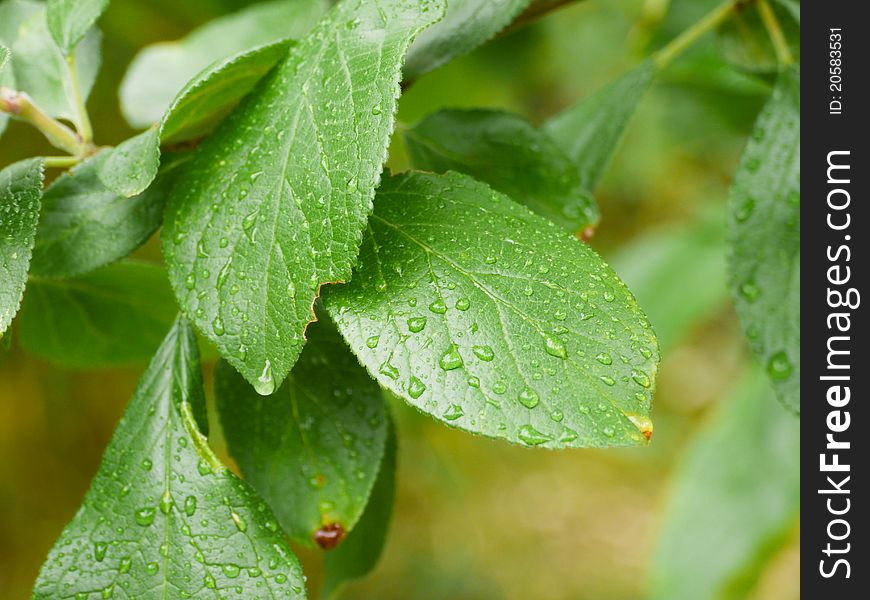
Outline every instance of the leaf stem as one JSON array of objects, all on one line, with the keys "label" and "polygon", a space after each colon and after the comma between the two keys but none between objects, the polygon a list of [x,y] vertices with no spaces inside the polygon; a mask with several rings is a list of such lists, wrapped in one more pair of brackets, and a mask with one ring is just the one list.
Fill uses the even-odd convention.
[{"label": "leaf stem", "polygon": [[671,41],[665,46],[653,54],[652,58],[656,66],[660,70],[667,66],[672,60],[693,44],[706,33],[721,24],[732,12],[741,0],[727,0]]},{"label": "leaf stem", "polygon": [[81,90],[75,62],[73,55],[66,57],[66,62],[70,78],[74,99],[77,116],[78,131],[85,145],[91,144],[93,137],[93,131],[92,127]]},{"label": "leaf stem", "polygon": [[774,46],[779,61],[782,66],[787,66],[793,63],[794,59],[790,50],[784,34],[777,18],[768,1],[769,0],[758,0],[757,7],[762,20]]},{"label": "leaf stem", "polygon": [[47,156],[43,158],[44,164],[46,168],[68,168],[74,166],[80,162],[79,156]]},{"label": "leaf stem", "polygon": [[48,140],[54,146],[75,156],[83,155],[86,147],[80,136],[65,125],[51,117],[35,104],[28,94],[0,86],[0,112],[6,112],[28,122],[39,130]]}]

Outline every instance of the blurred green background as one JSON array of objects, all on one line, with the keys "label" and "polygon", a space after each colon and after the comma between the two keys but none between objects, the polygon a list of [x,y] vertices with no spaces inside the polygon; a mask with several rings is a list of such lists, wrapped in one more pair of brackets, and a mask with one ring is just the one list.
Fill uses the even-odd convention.
[{"label": "blurred green background", "polygon": [[[753,402],[775,403],[765,385],[741,385],[752,362],[726,291],[724,225],[726,193],[742,146],[768,90],[765,80],[739,73],[719,58],[714,35],[663,73],[641,104],[619,152],[597,193],[604,218],[591,245],[614,265],[648,313],[662,342],[663,358],[654,401],[655,432],[650,447],[630,450],[556,452],[519,448],[450,430],[395,401],[400,447],[396,511],[386,551],[374,575],[347,588],[347,598],[632,599],[648,597],[658,564],[682,559],[657,548],[664,529],[672,536],[699,536],[700,569],[726,561],[733,548],[706,537],[704,530],[682,531],[671,502],[694,452],[741,394],[754,394]],[[0,598],[26,598],[48,549],[78,506],[144,365],[94,371],[66,371],[25,353],[15,343],[0,356]],[[400,100],[399,121],[408,125],[441,107],[496,107],[513,110],[537,123],[603,85],[692,22],[709,2],[652,0],[589,0],[568,6],[418,80]],[[119,113],[117,87],[136,50],[156,41],[177,39],[199,24],[248,4],[240,0],[113,0],[99,24],[103,32],[103,66],[88,105],[99,144],[115,144],[133,133]],[[740,585],[720,597],[785,599],[799,598],[799,520],[797,512],[785,514],[759,550],[740,558]],[[53,153],[36,132],[13,122],[0,142],[0,166],[30,155]],[[732,501],[727,495],[695,509],[716,523]],[[316,589],[320,579],[320,556],[303,552],[310,588]],[[765,478],[761,473],[753,484],[752,460],[737,466],[750,482],[732,486],[735,497]],[[398,172],[408,165],[398,134],[391,148],[390,167]],[[775,455],[792,446],[761,433],[759,451]],[[155,239],[136,253],[145,260],[161,260]],[[215,418],[211,443],[226,457]],[[718,459],[724,469],[735,459],[724,451]],[[799,511],[796,492],[785,494]],[[715,476],[718,464],[701,465]]]}]

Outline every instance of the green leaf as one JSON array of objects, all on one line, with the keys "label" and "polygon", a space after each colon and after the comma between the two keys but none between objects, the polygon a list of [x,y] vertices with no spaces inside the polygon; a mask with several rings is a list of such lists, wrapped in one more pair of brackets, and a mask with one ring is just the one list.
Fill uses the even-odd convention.
[{"label": "green leaf", "polygon": [[172,156],[157,181],[143,193],[133,198],[124,198],[107,189],[98,178],[97,172],[105,157],[105,152],[85,161],[59,177],[45,190],[42,201],[42,208],[31,267],[31,274],[49,277],[71,277],[103,266],[126,256],[146,241],[161,223],[166,197],[178,171],[179,164],[186,156]]},{"label": "green leaf", "polygon": [[284,39],[298,39],[309,31],[326,9],[327,0],[275,0],[252,5],[230,15],[214,20],[195,30],[179,41],[158,43],[147,47],[134,58],[121,84],[120,93],[122,112],[129,123],[136,128],[147,127],[160,120],[176,96],[194,76],[213,63],[244,52],[250,49]]},{"label": "green leaf", "polygon": [[393,510],[395,490],[396,453],[397,449],[395,426],[387,411],[387,438],[383,459],[367,505],[356,527],[339,547],[325,555],[325,576],[321,596],[324,600],[335,596],[348,581],[363,577],[372,571],[378,562],[383,551]]},{"label": "green leaf", "polygon": [[656,72],[653,62],[648,59],[583,100],[550,119],[544,126],[544,131],[559,144],[571,159],[575,161],[583,187],[593,191],[604,173],[641,99],[651,83]]},{"label": "green leaf", "polygon": [[699,324],[713,316],[728,300],[725,262],[726,248],[724,215],[702,216],[695,222],[681,226],[665,226],[653,229],[622,247],[611,260],[612,266],[629,287],[655,327],[656,335],[663,353],[672,349]]},{"label": "green leaf", "polygon": [[[0,43],[0,87],[6,87],[10,89],[15,89],[14,77],[11,68],[6,68],[11,56],[11,51],[5,46]],[[0,136],[2,136],[8,122],[9,117],[6,113],[0,112]],[[0,12],[2,12],[2,6],[0,6]],[[0,38],[0,42],[3,42],[2,38]]]},{"label": "green leaf", "polygon": [[[46,11],[43,4],[21,0],[13,0],[0,7],[0,22],[7,18],[18,23],[8,27],[13,34],[11,67],[14,72],[16,88],[29,94],[37,105],[51,116],[75,122],[77,113],[73,85],[65,56],[51,37],[46,19]],[[95,80],[100,62],[100,33],[92,28],[75,48],[74,57],[81,93],[86,100]]]},{"label": "green leaf", "polygon": [[291,41],[280,41],[244,52],[213,64],[193,78],[179,93],[156,126],[127,140],[108,152],[108,156],[99,168],[99,176],[106,186],[124,196],[133,196],[145,190],[157,174],[160,160],[160,144],[184,141],[206,133],[217,122],[232,110],[238,103],[279,60],[285,57]]},{"label": "green leaf", "polygon": [[597,223],[600,215],[591,194],[582,187],[575,165],[549,137],[520,116],[496,110],[443,110],[429,116],[405,132],[406,143],[414,165],[418,168],[439,173],[454,170],[470,175],[524,204],[534,211],[573,233]]},{"label": "green leaf", "polygon": [[261,394],[270,394],[279,386],[301,352],[306,325],[313,320],[312,304],[322,283],[349,280],[384,159],[394,119],[400,67],[408,45],[418,31],[438,18],[442,11],[435,0],[339,3],[242,104],[202,145],[171,192],[162,243],[172,282],[182,308],[222,354]]},{"label": "green leaf", "polygon": [[48,26],[53,38],[65,56],[71,55],[75,47],[93,25],[106,8],[109,0],[48,0],[47,6]]},{"label": "green leaf", "polygon": [[272,396],[261,396],[231,367],[221,360],[215,374],[216,396],[229,451],[237,461],[246,479],[273,508],[282,526],[294,542],[308,546],[318,544],[331,547],[356,525],[371,492],[383,454],[387,427],[384,403],[379,387],[358,363],[329,321],[312,325],[309,342],[284,384]]},{"label": "green leaf", "polygon": [[765,397],[769,394],[763,377],[753,371],[725,401],[688,450],[685,461],[678,467],[653,562],[651,577],[652,600],[682,598],[719,600],[747,598],[755,575],[773,550],[799,519],[800,501],[800,461],[799,419]]},{"label": "green leaf", "polygon": [[795,410],[800,410],[800,76],[798,68],[790,68],[780,75],[770,98],[758,118],[735,175],[729,199],[731,214],[729,229],[730,256],[728,263],[731,292],[750,344],[767,372],[781,401]]},{"label": "green leaf", "polygon": [[[738,9],[731,12],[731,16],[717,29],[719,50],[724,58],[733,66],[746,71],[758,73],[772,73],[778,69],[778,58],[769,33],[762,20],[756,5],[738,5]],[[788,5],[773,1],[770,5],[777,18],[789,48],[796,60],[800,58],[800,29],[799,12],[796,16]]]},{"label": "green leaf", "polygon": [[152,264],[124,261],[76,278],[60,280],[34,278],[29,282],[19,321],[19,335],[22,346],[30,352],[67,367],[84,368],[146,361],[158,346],[163,335],[177,313],[177,308],[163,269]]},{"label": "green leaf", "polygon": [[404,71],[404,80],[413,80],[428,72],[433,70],[487,42],[514,20],[530,2],[530,0],[465,0],[461,2],[448,2],[447,10],[443,20],[422,33],[410,48]]},{"label": "green leaf", "polygon": [[33,593],[35,599],[120,596],[132,598],[184,598],[232,595],[247,598],[305,598],[302,571],[264,501],[217,460],[201,430],[205,419],[205,407],[198,353],[193,332],[182,319],[174,325],[144,374],[114,434],[81,508],[64,530],[42,568]]},{"label": "green leaf", "polygon": [[34,158],[12,164],[0,171],[0,336],[5,332],[18,310],[27,280],[27,275],[38,222],[43,178],[43,159]]},{"label": "green leaf", "polygon": [[437,175],[414,173],[386,179],[381,186],[351,284],[326,288],[323,301],[361,362],[380,383],[418,408],[457,428],[532,446],[561,447],[640,445],[651,431],[649,412],[658,356],[656,341],[648,322],[623,283],[589,246],[482,183],[460,174]]},{"label": "green leaf", "polygon": [[10,55],[10,50],[6,47],[0,44],[0,72],[4,69],[9,59]]}]

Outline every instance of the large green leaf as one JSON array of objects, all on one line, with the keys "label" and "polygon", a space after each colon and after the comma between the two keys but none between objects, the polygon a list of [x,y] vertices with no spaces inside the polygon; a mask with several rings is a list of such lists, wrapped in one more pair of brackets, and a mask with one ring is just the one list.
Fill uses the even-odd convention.
[{"label": "large green leaf", "polygon": [[752,347],[766,369],[780,400],[795,410],[800,410],[800,74],[798,68],[790,68],[780,75],[771,97],[758,118],[735,175],[729,201],[731,212],[729,235],[731,250],[729,261],[730,286],[737,310]]},{"label": "large green leaf", "polygon": [[198,353],[192,329],[181,319],[171,330],[146,371],[106,451],[102,463],[78,513],[65,528],[41,570],[33,593],[35,599],[106,597],[147,599],[209,597],[278,598],[305,598],[302,570],[289,548],[268,506],[216,459],[202,433],[205,407]]},{"label": "large green leaf", "polygon": [[176,96],[195,75],[213,63],[256,47],[283,39],[298,39],[308,32],[327,7],[327,0],[274,0],[253,5],[230,15],[212,21],[178,41],[158,43],[147,47],[134,58],[121,84],[120,95],[122,112],[129,123],[136,128],[147,127],[160,120]]},{"label": "large green leaf", "polygon": [[573,233],[598,223],[599,213],[592,195],[582,187],[575,165],[549,137],[520,116],[496,110],[443,110],[429,116],[404,133],[408,149],[415,167],[440,173],[450,170],[460,171],[485,182]]},{"label": "large green leaf", "polygon": [[302,350],[304,329],[313,318],[312,305],[322,283],[349,280],[384,159],[393,122],[402,59],[415,34],[442,14],[437,0],[384,0],[377,2],[345,2],[338,4],[215,132],[206,139],[173,190],[167,210],[163,246],[172,282],[183,310],[216,345],[222,354],[261,394],[270,394],[279,386]]},{"label": "large green leaf", "polygon": [[651,432],[649,412],[658,359],[657,343],[648,322],[623,283],[590,248],[560,228],[481,183],[461,174],[437,175],[414,173],[387,179],[381,185],[352,283],[325,289],[324,302],[361,362],[380,383],[423,411],[455,427],[524,444],[555,447],[640,445]]},{"label": "large green leaf", "polygon": [[665,226],[652,229],[622,247],[611,259],[612,266],[629,287],[655,327],[656,335],[663,353],[667,353],[695,328],[728,302],[725,261],[726,250],[724,210],[722,215],[705,215],[686,225]]},{"label": "large green leaf", "polygon": [[552,118],[544,125],[544,129],[576,163],[583,187],[594,191],[618,145],[639,102],[650,85],[656,72],[654,63],[648,60],[635,67],[591,95]]},{"label": "large green leaf", "polygon": [[5,332],[18,310],[25,287],[38,222],[43,178],[43,161],[39,159],[30,159],[9,165],[0,172],[0,336]]},{"label": "large green leaf", "polygon": [[379,560],[385,544],[394,504],[397,443],[394,423],[387,412],[388,431],[383,459],[367,505],[356,527],[338,548],[328,553],[325,558],[325,575],[321,597],[325,600],[335,596],[348,581],[363,577],[373,570]]},{"label": "large green leaf", "polygon": [[47,7],[48,26],[52,36],[64,55],[68,56],[72,54],[75,47],[93,25],[108,5],[108,0],[48,0]]},{"label": "large green leaf", "polygon": [[145,190],[157,174],[161,156],[160,144],[187,140],[207,132],[214,124],[227,114],[286,53],[291,41],[280,41],[269,45],[257,47],[213,64],[197,75],[179,92],[157,125],[127,140],[108,152],[108,156],[99,168],[99,176],[106,186],[124,196],[132,196]]},{"label": "large green leaf", "polygon": [[[43,110],[52,116],[75,122],[77,114],[74,88],[65,56],[51,37],[46,19],[46,10],[43,4],[24,0],[8,0],[0,6],[0,22],[7,21],[0,36],[9,36],[7,43],[11,44],[12,54],[11,66],[14,73],[16,89],[28,93]],[[75,48],[74,55],[81,95],[86,99],[95,80],[100,62],[100,34],[92,28]]]},{"label": "large green leaf", "polygon": [[312,325],[308,344],[284,384],[272,396],[261,396],[231,367],[222,361],[217,368],[215,378],[216,395],[229,450],[239,464],[246,479],[271,505],[284,529],[296,543],[311,546],[316,542],[330,548],[356,525],[371,492],[383,454],[387,427],[383,398],[377,384],[369,378],[329,321]]},{"label": "large green leaf", "polygon": [[685,462],[677,469],[675,483],[666,510],[664,524],[653,559],[651,578],[651,599],[736,600],[746,598],[759,569],[799,518],[800,502],[800,420],[769,399],[763,376],[754,372],[742,382],[688,449]]},{"label": "large green leaf", "polygon": [[44,192],[40,220],[32,258],[31,274],[50,277],[71,277],[103,266],[126,256],[145,242],[160,225],[168,191],[178,172],[178,167],[184,157],[180,156],[171,157],[157,181],[143,193],[133,198],[124,198],[107,189],[98,178],[97,171],[104,159],[105,152],[85,161],[56,179]]},{"label": "large green leaf", "polygon": [[530,0],[465,0],[458,2],[448,2],[447,10],[443,20],[422,33],[410,48],[404,71],[404,80],[412,80],[454,59],[467,53],[488,41],[513,21],[516,16],[529,4]]},{"label": "large green leaf", "polygon": [[145,361],[154,351],[178,311],[163,269],[152,264],[124,261],[76,278],[61,280],[33,278],[29,283],[22,307],[19,330],[21,344],[28,351],[65,366],[83,368]]}]

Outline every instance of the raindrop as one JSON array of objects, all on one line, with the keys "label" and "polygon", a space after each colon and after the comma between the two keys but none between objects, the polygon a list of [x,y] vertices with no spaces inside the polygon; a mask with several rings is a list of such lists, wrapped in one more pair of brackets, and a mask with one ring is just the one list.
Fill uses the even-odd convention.
[{"label": "raindrop", "polygon": [[366,342],[366,346],[371,349],[375,349],[378,346],[379,342],[379,337],[378,335],[374,335],[367,338]]},{"label": "raindrop", "polygon": [[421,380],[414,376],[411,376],[409,380],[408,392],[411,397],[415,399],[419,398],[425,390],[426,388],[425,384]]},{"label": "raindrop", "polygon": [[538,405],[539,401],[539,395],[533,390],[527,387],[521,391],[518,397],[520,403],[526,407],[531,409]]},{"label": "raindrop", "polygon": [[602,352],[596,355],[596,360],[600,363],[604,365],[608,365],[612,364],[612,358],[607,354]]},{"label": "raindrop", "polygon": [[531,425],[526,424],[519,428],[518,433],[519,439],[524,443],[531,446],[536,446],[551,441],[552,437],[537,430]]},{"label": "raindrop", "polygon": [[567,352],[564,343],[557,339],[549,336],[545,336],[545,347],[547,354],[562,359],[567,359]]},{"label": "raindrop", "polygon": [[495,355],[493,350],[490,346],[486,345],[477,345],[472,348],[474,354],[481,360],[488,362],[493,360]]},{"label": "raindrop", "polygon": [[260,375],[254,385],[256,391],[261,395],[271,395],[275,389],[270,359],[266,359],[265,363]]},{"label": "raindrop", "polygon": [[416,333],[421,331],[425,328],[427,320],[426,317],[419,316],[417,317],[412,317],[407,320],[408,329],[413,333]]},{"label": "raindrop", "polygon": [[455,404],[451,404],[445,410],[442,415],[444,419],[449,421],[453,421],[458,419],[463,416],[464,412],[461,406]]},{"label": "raindrop", "polygon": [[143,507],[134,512],[134,517],[137,524],[144,527],[152,524],[154,520],[156,514],[156,510],[152,507]]},{"label": "raindrop", "polygon": [[187,516],[193,516],[196,511],[197,503],[196,497],[192,496],[186,496],[184,503],[184,511]]},{"label": "raindrop", "polygon": [[390,363],[390,357],[380,365],[379,369],[379,373],[388,377],[393,380],[397,380],[399,376],[399,372],[397,368]]},{"label": "raindrop", "polygon": [[759,287],[752,281],[748,281],[741,285],[739,289],[741,296],[745,299],[750,303],[755,301],[759,298],[761,291]]},{"label": "raindrop", "polygon": [[767,371],[770,377],[775,380],[784,380],[789,378],[793,369],[792,365],[788,357],[783,350],[772,355],[769,360],[767,366]]},{"label": "raindrop", "polygon": [[108,548],[108,544],[105,542],[94,542],[94,556],[95,560],[99,562],[103,561],[106,555]]},{"label": "raindrop", "polygon": [[634,381],[639,385],[645,388],[649,388],[651,384],[649,377],[645,374],[637,370],[633,370],[631,376]]},{"label": "raindrop", "polygon": [[463,361],[455,344],[451,344],[447,351],[442,355],[439,361],[440,367],[446,371],[452,370],[460,367],[463,365]]},{"label": "raindrop", "polygon": [[458,299],[455,304],[456,308],[461,311],[467,311],[470,307],[470,300],[464,297]]},{"label": "raindrop", "polygon": [[446,306],[443,299],[439,298],[431,303],[429,306],[429,310],[434,313],[439,314],[444,314],[446,311]]}]

